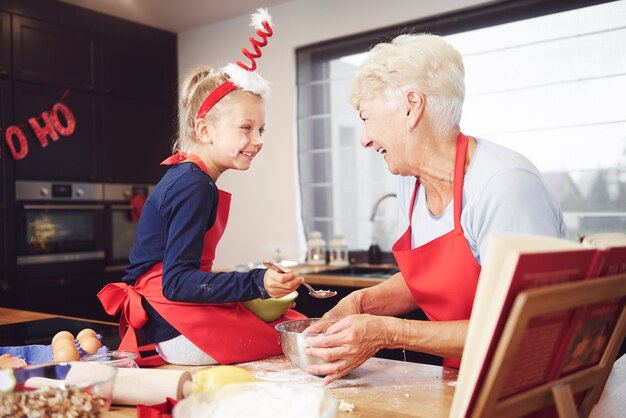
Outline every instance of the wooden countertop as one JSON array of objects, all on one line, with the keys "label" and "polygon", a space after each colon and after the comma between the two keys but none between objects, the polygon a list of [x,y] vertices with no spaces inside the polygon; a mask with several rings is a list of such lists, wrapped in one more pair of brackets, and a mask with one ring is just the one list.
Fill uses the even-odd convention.
[{"label": "wooden countertop", "polygon": [[[338,401],[342,400],[354,404],[356,409],[352,412],[339,412],[337,417],[364,418],[403,418],[407,417],[442,418],[447,417],[453,394],[457,376],[457,370],[428,365],[376,358],[372,358],[352,373],[328,386],[328,390]],[[292,365],[284,356],[237,365],[249,370],[262,380],[301,383],[320,387],[322,379],[308,374]],[[0,308],[0,325],[55,317],[55,315]],[[135,417],[137,408],[114,406],[103,416],[110,418]],[[162,368],[189,370],[193,373],[202,368],[168,365]],[[60,330],[51,330],[52,334]]]},{"label": "wooden countertop", "polygon": [[[356,409],[352,412],[338,412],[337,418],[393,418],[426,417],[430,418],[447,417],[456,385],[457,370],[429,365],[376,358],[371,358],[360,367],[345,377],[326,387],[338,401],[342,400],[354,404]],[[591,418],[617,418],[626,408],[626,355],[616,362],[600,400],[591,413]],[[309,375],[293,366],[284,356],[237,365],[250,371],[262,380],[286,382],[294,382],[316,386],[321,386],[321,378]],[[57,317],[56,315],[10,309],[0,307],[0,325]],[[110,418],[136,417],[136,407],[113,406],[103,417]],[[162,368],[188,370],[193,373],[203,367],[191,367],[168,365]],[[53,333],[60,330],[50,330]]]},{"label": "wooden countertop", "polygon": [[[377,277],[363,277],[351,275],[323,274],[327,271],[342,267],[327,265],[316,266],[307,264],[290,267],[305,277],[307,283],[314,285],[329,286],[337,286],[361,288],[373,286],[386,280],[385,276]],[[345,267],[386,268],[397,268],[397,266],[390,264],[377,265],[363,264],[353,264]]]}]

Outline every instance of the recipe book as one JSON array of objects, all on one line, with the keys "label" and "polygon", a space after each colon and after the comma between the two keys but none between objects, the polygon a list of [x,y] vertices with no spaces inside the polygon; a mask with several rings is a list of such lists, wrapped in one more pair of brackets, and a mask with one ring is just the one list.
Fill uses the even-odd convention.
[{"label": "recipe book", "polygon": [[[626,234],[599,234],[588,238],[581,243],[551,237],[510,235],[499,235],[492,238],[480,276],[466,339],[461,366],[450,413],[451,418],[467,417],[471,414],[516,296],[524,290],[559,284],[573,283],[604,275],[626,273]],[[506,353],[513,356],[497,398],[506,398],[597,363],[605,348],[623,306],[625,298],[617,298],[609,303],[601,303],[580,308],[567,309],[530,318],[515,353]],[[543,416],[541,411],[533,416]]]}]

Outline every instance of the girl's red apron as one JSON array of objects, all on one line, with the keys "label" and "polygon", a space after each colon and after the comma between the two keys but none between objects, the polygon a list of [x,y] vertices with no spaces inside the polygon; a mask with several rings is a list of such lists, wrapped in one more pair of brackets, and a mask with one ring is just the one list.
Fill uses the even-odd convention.
[{"label": "girl's red apron", "polygon": [[[278,323],[288,320],[304,318],[304,316],[292,310],[275,322],[266,323],[238,303],[208,304],[177,302],[169,301],[163,296],[162,287],[163,263],[157,263],[131,286],[125,283],[113,283],[106,286],[97,294],[107,313],[115,316],[121,309],[120,326],[120,335],[123,339],[118,349],[137,352],[154,349],[154,344],[138,347],[136,331],[144,326],[148,318],[141,304],[142,295],[160,315],[177,330],[206,353],[221,364],[226,364],[250,361],[282,354],[274,326]],[[218,208],[215,223],[205,234],[200,271],[211,272],[216,247],[224,231],[228,219],[231,195],[219,189]],[[192,161],[208,174],[206,167],[196,155],[186,155],[180,152],[161,163],[166,166],[188,161]],[[138,359],[139,365],[157,365],[166,363],[157,355]]]},{"label": "girl's red apron", "polygon": [[[454,224],[453,230],[417,248],[411,248],[412,213],[418,189],[420,184],[418,179],[412,195],[409,213],[409,225],[406,231],[393,246],[392,250],[399,267],[415,301],[431,321],[469,320],[481,268],[468,245],[460,223],[462,206],[462,194],[466,153],[468,145],[468,138],[460,133],[457,139],[453,186]],[[444,358],[444,366],[459,368],[460,358]]]}]

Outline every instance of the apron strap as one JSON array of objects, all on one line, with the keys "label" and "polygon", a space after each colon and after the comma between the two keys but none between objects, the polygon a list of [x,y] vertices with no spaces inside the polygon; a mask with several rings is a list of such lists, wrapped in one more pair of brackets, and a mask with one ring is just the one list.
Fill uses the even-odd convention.
[{"label": "apron strap", "polygon": [[454,197],[453,195],[454,203],[454,227],[457,228],[460,226],[461,211],[462,207],[464,171],[465,167],[466,156],[468,145],[468,139],[464,134],[459,133],[457,140],[453,185],[454,189]]}]

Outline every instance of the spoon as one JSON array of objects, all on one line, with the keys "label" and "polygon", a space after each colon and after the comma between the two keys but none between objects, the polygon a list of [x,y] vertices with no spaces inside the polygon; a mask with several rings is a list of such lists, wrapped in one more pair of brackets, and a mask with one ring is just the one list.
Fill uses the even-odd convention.
[{"label": "spoon", "polygon": [[[322,299],[325,298],[333,297],[337,295],[337,291],[325,290],[317,290],[313,289],[310,285],[305,282],[301,283],[309,289],[309,295],[313,297]],[[286,273],[285,271],[271,262],[266,259],[263,263],[264,266],[277,272],[282,274]]]}]

